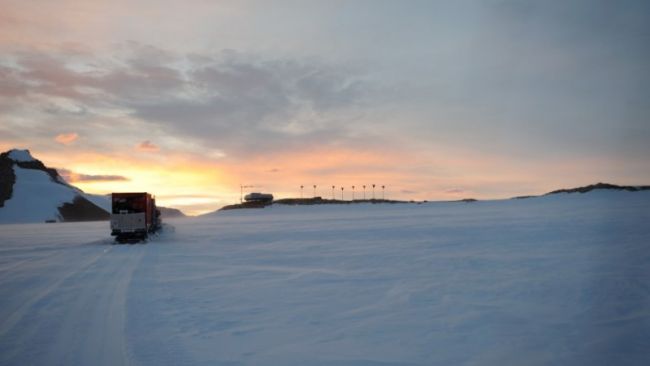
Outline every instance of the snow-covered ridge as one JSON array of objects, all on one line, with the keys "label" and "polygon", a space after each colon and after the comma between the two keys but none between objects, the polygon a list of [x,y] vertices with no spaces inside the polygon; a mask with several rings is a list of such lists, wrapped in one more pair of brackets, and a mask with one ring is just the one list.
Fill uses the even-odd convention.
[{"label": "snow-covered ridge", "polygon": [[14,171],[16,178],[11,198],[5,202],[4,206],[0,211],[0,222],[43,222],[49,220],[61,221],[58,214],[58,208],[67,202],[73,202],[76,196],[76,192],[68,187],[63,185],[54,183],[46,173],[40,170],[32,169],[27,169],[15,166]]},{"label": "snow-covered ridge", "polygon": [[[345,200],[332,200],[317,197],[313,198],[291,198],[275,200],[268,202],[245,202],[241,204],[234,204],[225,206],[215,211],[200,216],[212,216],[217,215],[224,211],[246,209],[258,209],[282,206],[296,207],[297,206],[337,206],[341,205],[351,207],[357,206],[395,204],[405,205],[420,204],[455,204],[470,203],[486,201],[505,201],[509,199],[485,200],[480,200],[469,198],[452,201],[400,201],[379,199],[357,200],[353,201]],[[511,200],[534,199],[542,200],[558,198],[559,199],[572,199],[585,193],[590,193],[590,195],[599,198],[604,196],[612,199],[623,198],[620,194],[631,193],[650,192],[650,185],[626,186],[617,185],[606,183],[598,183],[591,185],[567,189],[562,189],[556,190],[540,195],[531,195],[512,197]],[[578,196],[574,193],[580,193]]]},{"label": "snow-covered ridge", "polygon": [[23,150],[17,149],[13,149],[8,152],[8,157],[12,160],[18,162],[27,162],[34,161],[37,160],[33,158],[29,150],[25,149]]},{"label": "snow-covered ridge", "polygon": [[76,221],[108,219],[108,210],[95,203],[96,199],[89,199],[83,191],[67,183],[58,173],[55,169],[46,167],[40,160],[34,158],[28,150],[12,149],[0,155],[0,223],[23,223],[53,221]]},{"label": "snow-covered ridge", "polygon": [[596,190],[606,190],[625,191],[634,192],[641,191],[650,190],[650,186],[646,185],[634,186],[622,186],[613,184],[605,183],[599,183],[581,187],[567,189],[563,189],[555,190],[551,192],[547,193],[547,195],[563,193],[587,193]]}]

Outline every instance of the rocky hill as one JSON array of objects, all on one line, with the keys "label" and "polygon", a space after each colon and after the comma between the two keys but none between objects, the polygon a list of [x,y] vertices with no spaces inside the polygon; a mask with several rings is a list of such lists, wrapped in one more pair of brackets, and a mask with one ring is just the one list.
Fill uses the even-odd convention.
[{"label": "rocky hill", "polygon": [[45,166],[41,161],[34,158],[28,150],[18,150],[14,149],[0,154],[0,223],[42,222],[61,221],[86,221],[105,220],[109,219],[109,213],[91,201],[83,191],[67,183],[58,173],[55,169]]},{"label": "rocky hill", "polygon": [[629,191],[633,192],[638,191],[650,190],[650,186],[646,185],[642,186],[621,186],[612,184],[604,183],[598,183],[590,185],[581,187],[566,189],[561,189],[549,192],[547,195],[562,193],[586,193],[595,190],[610,190],[625,191]]}]

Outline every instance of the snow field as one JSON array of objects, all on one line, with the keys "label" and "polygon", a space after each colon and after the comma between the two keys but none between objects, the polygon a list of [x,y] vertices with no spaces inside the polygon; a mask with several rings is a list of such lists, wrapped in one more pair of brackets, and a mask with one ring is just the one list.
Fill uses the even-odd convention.
[{"label": "snow field", "polygon": [[104,365],[131,364],[154,365],[542,365],[554,364],[617,365],[646,365],[650,359],[650,226],[650,193],[595,192],[583,195],[557,195],[533,199],[463,203],[290,207],[229,211],[194,219],[167,220],[176,228],[143,245],[110,245],[107,223],[85,223],[0,225],[0,365],[27,364]]}]

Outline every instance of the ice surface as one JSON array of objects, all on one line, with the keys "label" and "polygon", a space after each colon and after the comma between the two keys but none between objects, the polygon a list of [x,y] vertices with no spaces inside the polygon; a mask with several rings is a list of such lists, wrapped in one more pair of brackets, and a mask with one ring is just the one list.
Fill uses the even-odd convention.
[{"label": "ice surface", "polygon": [[29,222],[44,222],[47,220],[58,220],[59,213],[57,208],[66,202],[72,202],[77,192],[73,188],[52,182],[50,176],[44,171],[32,169],[26,169],[16,166],[13,167],[16,177],[11,198],[4,203],[4,207],[0,208],[0,224],[8,223]]},{"label": "ice surface", "polygon": [[434,203],[418,205],[375,205],[276,207],[258,210],[232,210],[207,218],[167,220],[175,227],[145,245],[109,245],[108,223],[80,223],[0,225],[0,365],[123,365],[484,365],[647,365],[650,355],[650,192],[594,192],[586,194],[558,195],[532,199],[466,203]]}]

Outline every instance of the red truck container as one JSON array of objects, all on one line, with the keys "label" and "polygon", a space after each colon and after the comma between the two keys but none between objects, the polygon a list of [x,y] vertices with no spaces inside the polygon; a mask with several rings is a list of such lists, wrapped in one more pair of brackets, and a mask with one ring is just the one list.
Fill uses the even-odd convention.
[{"label": "red truck container", "polygon": [[120,243],[144,241],[148,238],[149,234],[153,233],[161,228],[160,211],[156,208],[155,199],[151,194],[144,192],[134,192],[132,193],[112,193],[111,198],[112,203],[111,220],[111,235],[116,237],[116,241]]}]

